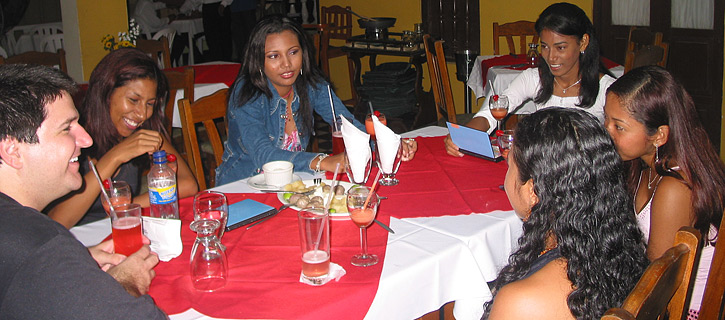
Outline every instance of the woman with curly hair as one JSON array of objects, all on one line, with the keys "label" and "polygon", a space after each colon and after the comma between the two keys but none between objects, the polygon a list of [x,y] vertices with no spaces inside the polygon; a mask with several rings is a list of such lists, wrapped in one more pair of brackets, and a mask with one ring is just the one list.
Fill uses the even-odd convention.
[{"label": "woman with curly hair", "polygon": [[[541,42],[541,56],[538,67],[525,70],[511,82],[510,86],[497,93],[508,97],[510,111],[529,100],[533,100],[537,110],[554,106],[582,109],[592,114],[602,121],[606,90],[615,80],[600,61],[600,49],[593,24],[582,9],[573,4],[561,2],[550,5],[540,14],[534,26]],[[486,103],[466,126],[480,130],[492,132],[496,122],[488,107],[488,97]],[[447,136],[445,143],[448,154],[460,157],[464,156]]]},{"label": "woman with curly hair", "polygon": [[67,227],[99,220],[108,217],[100,202],[100,188],[88,166],[88,159],[93,160],[101,177],[126,181],[131,187],[133,194],[133,202],[145,207],[149,206],[148,193],[139,194],[141,175],[150,165],[150,154],[157,150],[165,150],[167,154],[175,154],[178,160],[177,181],[179,199],[196,193],[198,188],[192,172],[172,145],[163,125],[163,109],[169,96],[167,80],[155,61],[140,50],[133,48],[121,48],[106,55],[92,71],[85,97],[79,108],[80,122],[93,139],[93,145],[89,149],[84,149],[80,159],[81,172],[84,176],[84,187],[63,198],[49,210],[48,216]]},{"label": "woman with curly hair", "polygon": [[599,319],[608,308],[620,305],[648,265],[642,236],[630,211],[631,203],[626,193],[622,173],[622,163],[607,133],[595,118],[581,110],[558,108],[547,108],[524,118],[516,128],[514,144],[507,159],[509,167],[504,183],[505,191],[516,213],[523,221],[523,234],[519,240],[519,249],[509,257],[509,264],[500,272],[495,284],[493,300],[485,304],[485,319]]},{"label": "woman with curly hair", "polygon": [[647,242],[647,255],[652,261],[662,255],[672,244],[676,231],[683,226],[691,226],[699,230],[705,240],[701,253],[690,305],[690,316],[694,318],[699,311],[725,203],[725,168],[698,118],[693,99],[666,69],[654,65],[631,70],[615,82],[608,90],[605,112],[605,125],[627,167],[628,189],[634,200],[633,211]]}]

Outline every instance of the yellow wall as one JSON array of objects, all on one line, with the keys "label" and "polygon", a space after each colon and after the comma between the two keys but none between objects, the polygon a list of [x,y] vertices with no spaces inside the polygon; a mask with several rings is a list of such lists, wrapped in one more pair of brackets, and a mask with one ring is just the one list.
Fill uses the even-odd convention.
[{"label": "yellow wall", "polygon": [[103,5],[99,5],[98,0],[77,0],[78,23],[80,32],[80,52],[83,68],[83,81],[87,81],[93,69],[98,63],[108,52],[103,49],[101,41],[104,36],[108,34],[117,36],[119,32],[128,32],[128,20],[126,2],[125,0],[103,0]]}]

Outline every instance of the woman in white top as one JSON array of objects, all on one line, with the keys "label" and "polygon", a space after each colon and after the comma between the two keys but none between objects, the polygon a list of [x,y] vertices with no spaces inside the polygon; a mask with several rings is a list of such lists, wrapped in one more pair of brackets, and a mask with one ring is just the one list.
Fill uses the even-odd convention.
[{"label": "woman in white top", "polygon": [[[538,109],[554,106],[584,109],[603,121],[604,92],[615,80],[600,61],[598,41],[594,35],[594,27],[584,11],[575,5],[567,3],[556,3],[545,9],[537,20],[535,26],[541,42],[541,57],[538,69],[528,69],[518,76],[502,94],[509,97],[509,110],[512,110],[532,98]],[[482,108],[466,126],[491,133],[496,123],[485,102]],[[448,136],[445,141],[448,154],[460,157],[464,156]]]},{"label": "woman in white top", "polygon": [[628,189],[634,200],[634,212],[647,242],[647,255],[650,260],[658,258],[673,244],[675,234],[681,226],[692,226],[701,232],[704,242],[690,305],[690,318],[696,317],[699,310],[725,202],[725,168],[700,122],[692,99],[684,89],[665,69],[655,66],[647,66],[630,71],[610,86],[607,92],[605,110],[605,125],[613,139],[618,151],[628,168]]}]

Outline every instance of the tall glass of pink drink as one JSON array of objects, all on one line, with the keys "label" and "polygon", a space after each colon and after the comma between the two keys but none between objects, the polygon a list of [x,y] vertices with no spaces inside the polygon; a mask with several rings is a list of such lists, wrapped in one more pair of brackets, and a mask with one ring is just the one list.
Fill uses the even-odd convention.
[{"label": "tall glass of pink drink", "polygon": [[127,256],[139,250],[143,245],[141,211],[141,205],[131,203],[118,206],[114,206],[115,215],[111,216],[112,228],[112,236],[114,243],[115,252],[122,254]]},{"label": "tall glass of pink drink", "polygon": [[336,119],[332,127],[332,151],[333,155],[341,153],[345,151],[345,147],[342,135],[341,128],[342,124],[342,120]]},{"label": "tall glass of pink drink", "polygon": [[298,212],[298,217],[300,237],[302,268],[302,277],[306,280],[308,284],[317,285],[322,285],[329,272],[330,258],[330,242],[329,219],[328,214],[311,209],[303,209]]}]

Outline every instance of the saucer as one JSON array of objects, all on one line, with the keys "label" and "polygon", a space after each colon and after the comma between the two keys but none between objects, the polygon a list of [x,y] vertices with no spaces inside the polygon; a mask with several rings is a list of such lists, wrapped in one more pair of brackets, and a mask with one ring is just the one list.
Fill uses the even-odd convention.
[{"label": "saucer", "polygon": [[[270,189],[275,190],[283,188],[281,187],[273,186],[265,184],[265,178],[263,173],[252,177],[248,179],[247,183],[249,187],[250,187],[257,190]],[[301,177],[296,174],[293,174],[291,183],[292,182],[300,180],[301,180]]]}]

